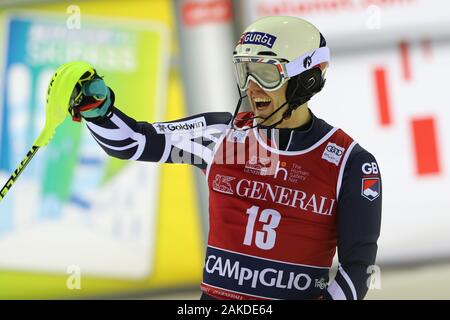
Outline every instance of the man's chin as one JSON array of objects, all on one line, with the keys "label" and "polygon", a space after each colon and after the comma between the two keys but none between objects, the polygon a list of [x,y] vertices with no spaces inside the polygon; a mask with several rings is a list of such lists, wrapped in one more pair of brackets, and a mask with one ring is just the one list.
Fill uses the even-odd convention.
[{"label": "man's chin", "polygon": [[257,118],[257,124],[264,126],[269,126],[273,124],[274,122],[274,116],[271,116],[270,118],[270,113],[268,114],[257,114],[255,115],[260,118]]},{"label": "man's chin", "polygon": [[[263,118],[265,118],[269,117],[271,115],[272,111],[272,110],[268,108],[265,110],[254,110],[254,112],[255,116]],[[265,119],[261,119],[263,120]]]}]

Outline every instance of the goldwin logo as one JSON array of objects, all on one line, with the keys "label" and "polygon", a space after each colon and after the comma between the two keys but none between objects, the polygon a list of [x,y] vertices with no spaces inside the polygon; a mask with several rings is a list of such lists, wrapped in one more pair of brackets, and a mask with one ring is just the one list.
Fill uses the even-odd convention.
[{"label": "goldwin logo", "polygon": [[177,122],[163,123],[157,123],[153,124],[154,128],[156,129],[157,133],[163,134],[170,133],[178,133],[190,131],[194,131],[200,129],[207,128],[205,117],[199,117],[189,120]]}]

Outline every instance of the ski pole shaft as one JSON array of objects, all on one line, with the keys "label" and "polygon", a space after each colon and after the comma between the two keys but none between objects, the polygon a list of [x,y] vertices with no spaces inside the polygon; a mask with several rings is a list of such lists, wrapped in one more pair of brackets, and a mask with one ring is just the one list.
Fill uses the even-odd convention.
[{"label": "ski pole shaft", "polygon": [[14,183],[18,178],[22,172],[27,166],[39,149],[39,147],[37,146],[33,146],[29,151],[25,157],[18,166],[7,181],[3,187],[0,192],[0,202],[1,202]]}]

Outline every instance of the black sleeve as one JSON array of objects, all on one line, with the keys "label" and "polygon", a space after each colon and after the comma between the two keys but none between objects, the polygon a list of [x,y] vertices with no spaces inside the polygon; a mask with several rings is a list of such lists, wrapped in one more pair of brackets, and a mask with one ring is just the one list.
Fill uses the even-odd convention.
[{"label": "black sleeve", "polygon": [[147,161],[163,163],[183,163],[192,164],[204,170],[212,157],[214,147],[228,128],[232,114],[227,112],[216,112],[199,114],[189,117],[167,122],[150,123],[146,122],[139,122],[125,114],[115,107],[111,108],[105,117],[87,121],[87,127],[96,141],[108,155],[121,159],[130,160]]},{"label": "black sleeve", "polygon": [[338,198],[337,225],[338,250],[339,268],[335,278],[327,289],[333,299],[363,299],[368,291],[369,278],[374,268],[377,251],[377,241],[380,233],[382,205],[381,178],[378,164],[375,157],[357,144],[352,151],[347,161]]}]

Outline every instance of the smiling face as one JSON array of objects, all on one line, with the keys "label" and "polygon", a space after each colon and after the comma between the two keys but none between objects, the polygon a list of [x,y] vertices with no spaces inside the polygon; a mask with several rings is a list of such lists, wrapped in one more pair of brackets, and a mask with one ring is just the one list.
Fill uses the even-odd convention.
[{"label": "smiling face", "polygon": [[[273,112],[286,102],[286,96],[287,82],[281,86],[278,90],[274,91],[265,91],[257,84],[254,81],[250,80],[248,86],[247,93],[251,106],[252,110],[255,115],[264,118],[268,117]],[[279,120],[283,113],[287,108],[286,104],[284,107],[266,121],[264,123],[265,127],[271,125],[275,123]],[[258,123],[261,123],[265,119],[257,119]]]}]

